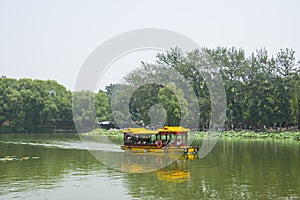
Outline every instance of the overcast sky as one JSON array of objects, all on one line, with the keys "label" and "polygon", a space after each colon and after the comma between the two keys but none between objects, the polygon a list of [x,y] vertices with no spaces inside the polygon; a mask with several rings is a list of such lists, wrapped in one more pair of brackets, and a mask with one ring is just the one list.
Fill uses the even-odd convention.
[{"label": "overcast sky", "polygon": [[[234,46],[244,48],[248,54],[262,47],[266,47],[270,54],[274,54],[282,48],[293,48],[296,52],[297,61],[300,59],[300,14],[299,10],[300,4],[298,0],[226,0],[185,1],[165,0],[161,1],[155,0],[148,1],[144,0],[110,1],[69,1],[53,0],[49,1],[27,0],[0,0],[0,75],[15,78],[54,79],[73,91],[77,75],[83,63],[92,51],[103,42],[120,33],[141,28],[158,28],[172,30],[187,36],[202,46],[213,48],[220,46],[230,47]],[[144,57],[139,55],[129,56],[118,61],[123,67],[121,71],[123,74],[142,59],[152,60],[153,52]],[[108,74],[104,79],[104,85],[117,80]]]}]

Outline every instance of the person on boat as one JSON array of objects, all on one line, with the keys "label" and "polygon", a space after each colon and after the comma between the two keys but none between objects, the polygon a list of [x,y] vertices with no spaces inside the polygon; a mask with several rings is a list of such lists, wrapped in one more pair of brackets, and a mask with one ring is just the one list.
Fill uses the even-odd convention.
[{"label": "person on boat", "polygon": [[166,145],[170,145],[171,140],[169,139],[166,144]]},{"label": "person on boat", "polygon": [[182,145],[182,143],[180,139],[179,138],[176,142],[176,146],[178,147]]}]

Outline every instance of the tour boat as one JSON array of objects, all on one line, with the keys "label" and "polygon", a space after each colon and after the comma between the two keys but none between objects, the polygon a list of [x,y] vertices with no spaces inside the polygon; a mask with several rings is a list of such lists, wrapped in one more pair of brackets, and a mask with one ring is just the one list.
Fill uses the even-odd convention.
[{"label": "tour boat", "polygon": [[138,152],[147,152],[170,153],[194,154],[199,152],[199,148],[195,146],[188,145],[188,132],[191,130],[180,126],[166,126],[161,129],[155,130],[150,130],[143,128],[130,128],[123,130],[124,136],[124,145],[121,146],[121,149],[129,151]]}]

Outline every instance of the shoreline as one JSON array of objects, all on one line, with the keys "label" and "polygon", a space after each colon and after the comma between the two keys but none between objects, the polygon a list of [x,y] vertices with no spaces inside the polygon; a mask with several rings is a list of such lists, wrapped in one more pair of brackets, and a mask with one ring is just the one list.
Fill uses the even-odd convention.
[{"label": "shoreline", "polygon": [[[231,130],[229,131],[225,131],[217,132],[217,133],[220,138],[227,138],[248,139],[257,139],[270,140],[268,139],[277,140],[293,140],[300,141],[300,131],[296,131],[270,132],[258,132],[242,130],[240,131],[235,131]],[[83,133],[84,135],[89,136],[103,135],[104,136],[123,136],[123,135],[122,131],[117,129],[111,130],[107,130],[98,128],[86,133]],[[194,135],[196,139],[197,138],[202,138],[206,137],[208,132],[200,131],[191,131],[190,133]]]}]

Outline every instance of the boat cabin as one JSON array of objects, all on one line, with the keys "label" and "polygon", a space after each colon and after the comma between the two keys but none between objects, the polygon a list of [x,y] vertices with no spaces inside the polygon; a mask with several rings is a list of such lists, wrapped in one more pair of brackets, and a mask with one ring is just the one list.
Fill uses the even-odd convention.
[{"label": "boat cabin", "polygon": [[190,130],[191,129],[187,129],[180,126],[178,127],[174,127],[166,126],[161,129],[155,130],[148,130],[144,128],[129,128],[125,130],[123,130],[124,136],[124,146],[134,146],[136,147],[141,146],[145,146],[157,148],[168,147],[179,147],[186,146],[187,144],[187,134]]}]

